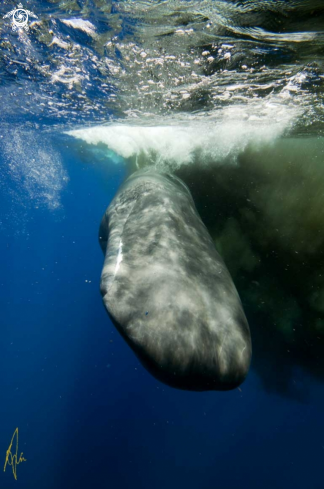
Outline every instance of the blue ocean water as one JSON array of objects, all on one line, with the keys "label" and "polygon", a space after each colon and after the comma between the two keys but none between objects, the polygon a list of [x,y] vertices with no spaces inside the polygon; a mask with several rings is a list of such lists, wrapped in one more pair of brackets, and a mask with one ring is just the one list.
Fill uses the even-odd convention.
[{"label": "blue ocean water", "polygon": [[[312,336],[304,324],[322,320],[321,283],[313,278],[313,270],[321,271],[322,242],[311,250],[303,248],[303,235],[292,249],[293,229],[295,200],[277,196],[281,205],[278,219],[252,192],[249,196],[260,213],[260,220],[275,236],[282,218],[286,239],[277,243],[276,253],[294,267],[289,251],[308,257],[309,276],[303,271],[301,281],[317,285],[318,293],[307,303],[299,299],[304,289],[292,285],[297,275],[284,279],[274,271],[268,282],[264,276],[266,310],[262,309],[260,297],[244,295],[247,277],[263,287],[262,273],[273,266],[267,259],[268,249],[251,233],[248,237],[265,268],[254,273],[245,243],[236,251],[237,235],[229,231],[218,233],[217,220],[234,218],[204,195],[206,176],[198,186],[195,179],[209,169],[223,183],[218,192],[227,192],[226,209],[239,207],[246,214],[239,188],[247,186],[254,168],[244,166],[246,157],[252,162],[270,148],[277,156],[278,168],[264,157],[260,180],[272,176],[262,190],[274,200],[282,185],[287,196],[294,195],[280,169],[290,168],[300,151],[297,143],[305,134],[312,149],[307,150],[310,159],[288,171],[290,182],[297,174],[297,202],[304,202],[296,228],[318,235],[322,230],[316,219],[321,212],[321,186],[323,154],[322,146],[323,72],[320,30],[323,11],[320,3],[292,2],[289,12],[282,12],[289,2],[280,2],[281,11],[273,13],[273,2],[261,2],[270,8],[264,21],[269,29],[261,32],[260,12],[248,2],[124,2],[28,2],[28,7],[40,17],[28,32],[13,32],[4,19],[1,24],[0,216],[1,358],[0,453],[3,464],[15,428],[19,429],[18,458],[22,451],[26,460],[17,465],[17,481],[9,464],[1,475],[1,487],[63,489],[96,487],[152,489],[198,488],[323,488],[324,426],[323,366],[319,346],[313,354],[313,342],[324,341],[320,324]],[[97,239],[101,217],[128,172],[147,163],[182,172],[196,199],[197,206],[216,241],[245,256],[241,265],[229,254],[229,266],[250,322],[254,351],[250,373],[240,388],[227,392],[187,392],[170,388],[150,376],[114,328],[104,308],[99,290],[103,256]],[[136,76],[149,86],[156,82],[154,70],[139,62],[151,57],[162,63],[146,35],[159,27],[164,44],[159,56],[174,56],[180,64],[166,67],[162,86],[150,94],[133,91],[132,53],[126,60],[127,49],[138,57]],[[185,65],[200,49],[201,60],[218,53],[196,78]],[[251,32],[232,9],[244,5],[258,18]],[[222,43],[223,55],[227,44],[235,44],[237,64],[225,66],[228,61],[211,43]],[[236,188],[228,184],[226,171],[238,167],[248,168]],[[131,16],[133,5],[142,12],[162,6],[168,11],[145,18]],[[299,18],[313,11],[312,17],[304,31],[296,29]],[[268,316],[270,323],[276,315],[285,322],[272,330],[261,322]],[[190,27],[197,35],[189,49],[184,39]],[[277,26],[281,14],[288,22],[282,34]],[[4,14],[16,5],[5,1],[0,10]],[[205,33],[209,22],[218,27],[212,35]],[[243,79],[246,69],[255,60],[249,79]],[[111,42],[120,43],[110,58]],[[297,340],[288,335],[300,326]],[[78,30],[75,18],[87,23]],[[299,304],[297,311],[287,290]],[[142,22],[147,30],[135,31]],[[308,213],[307,201],[316,214]],[[228,96],[218,90],[225,85]],[[273,293],[272,278],[279,292]],[[172,45],[171,30],[177,36]]]}]

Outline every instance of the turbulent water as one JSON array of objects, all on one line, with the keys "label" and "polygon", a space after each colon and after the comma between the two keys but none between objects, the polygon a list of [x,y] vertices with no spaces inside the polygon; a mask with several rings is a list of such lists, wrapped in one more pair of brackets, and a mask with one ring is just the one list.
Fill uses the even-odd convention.
[{"label": "turbulent water", "polygon": [[[295,131],[303,133],[312,127],[317,134],[322,128],[324,80],[323,76],[324,8],[321,1],[292,0],[239,1],[125,1],[115,2],[86,2],[68,1],[34,2],[32,8],[38,19],[30,18],[30,31],[12,32],[8,19],[1,20],[1,95],[4,102],[2,115],[30,119],[31,113],[42,123],[50,122],[74,124],[122,120],[129,123],[145,123],[149,125],[205,122],[210,125],[221,118],[244,121],[263,120],[268,123],[282,122],[282,128],[293,122]],[[1,13],[7,13],[12,3],[2,2]]]},{"label": "turbulent water", "polygon": [[[290,393],[292,373],[296,365],[304,367],[319,377],[324,378],[324,166],[324,6],[322,0],[202,1],[102,1],[104,0],[34,2],[27,7],[39,18],[30,18],[29,31],[12,31],[10,19],[1,19],[0,61],[1,147],[8,166],[1,172],[22,183],[23,192],[38,206],[60,208],[60,193],[68,179],[60,158],[59,144],[68,144],[83,162],[107,161],[107,165],[127,163],[129,171],[149,164],[178,173],[191,188],[197,207],[230,269],[250,320],[254,345],[255,367],[268,387]],[[2,16],[14,7],[6,0],[0,7]],[[274,380],[273,369],[280,371],[280,381]]]}]

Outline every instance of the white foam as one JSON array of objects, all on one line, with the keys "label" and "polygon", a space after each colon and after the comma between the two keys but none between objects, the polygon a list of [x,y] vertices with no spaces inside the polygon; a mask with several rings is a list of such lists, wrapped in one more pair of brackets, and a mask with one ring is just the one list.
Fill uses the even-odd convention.
[{"label": "white foam", "polygon": [[70,46],[70,44],[64,41],[58,37],[56,36],[54,36],[51,43],[48,45],[51,46],[56,45],[64,49],[68,49]]},{"label": "white foam", "polygon": [[62,19],[63,23],[68,26],[76,29],[81,30],[93,38],[96,34],[96,29],[94,25],[89,21],[78,18],[72,18],[70,19]]},{"label": "white foam", "polygon": [[74,84],[80,84],[84,77],[80,74],[76,74],[75,72],[76,71],[71,68],[70,68],[63,65],[57,71],[52,74],[50,82],[55,83],[59,82],[64,84],[68,86],[69,89],[72,89]]},{"label": "white foam", "polygon": [[79,129],[68,131],[71,136],[78,138],[92,145],[105,144],[109,149],[126,159],[133,159],[144,158],[145,162],[175,169],[181,166],[196,163],[209,165],[225,162],[236,163],[237,157],[249,145],[257,145],[271,142],[291,128],[296,117],[296,110],[292,107],[268,102],[252,110],[243,105],[228,108],[200,119],[188,116],[186,121],[182,120],[177,123],[173,120],[168,122],[164,118],[164,124],[159,124],[155,120],[153,125],[115,124]]}]

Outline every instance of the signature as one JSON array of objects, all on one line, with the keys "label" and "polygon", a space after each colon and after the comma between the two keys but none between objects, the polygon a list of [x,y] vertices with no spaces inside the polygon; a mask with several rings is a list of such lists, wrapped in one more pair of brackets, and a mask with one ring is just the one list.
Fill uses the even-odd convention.
[{"label": "signature", "polygon": [[[15,479],[17,480],[17,465],[26,460],[23,456],[23,452],[22,451],[20,455],[18,460],[18,429],[17,427],[12,437],[9,447],[6,452],[6,456],[4,468],[4,472],[5,472],[7,464],[8,464],[13,467],[12,468],[13,474]],[[16,441],[15,452],[13,455],[11,451],[15,436],[16,436]]]}]

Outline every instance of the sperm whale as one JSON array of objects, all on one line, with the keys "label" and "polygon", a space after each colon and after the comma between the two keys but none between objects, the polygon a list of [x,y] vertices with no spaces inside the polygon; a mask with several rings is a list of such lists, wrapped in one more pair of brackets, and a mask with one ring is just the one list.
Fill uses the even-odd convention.
[{"label": "sperm whale", "polygon": [[114,325],[148,371],[159,380],[170,386],[181,389],[196,391],[233,389],[241,384],[248,373],[252,352],[250,332],[240,299],[230,275],[197,211],[188,187],[176,176],[150,168],[134,172],[122,185],[103,216],[99,232],[99,241],[105,256],[100,285],[104,305]]}]

